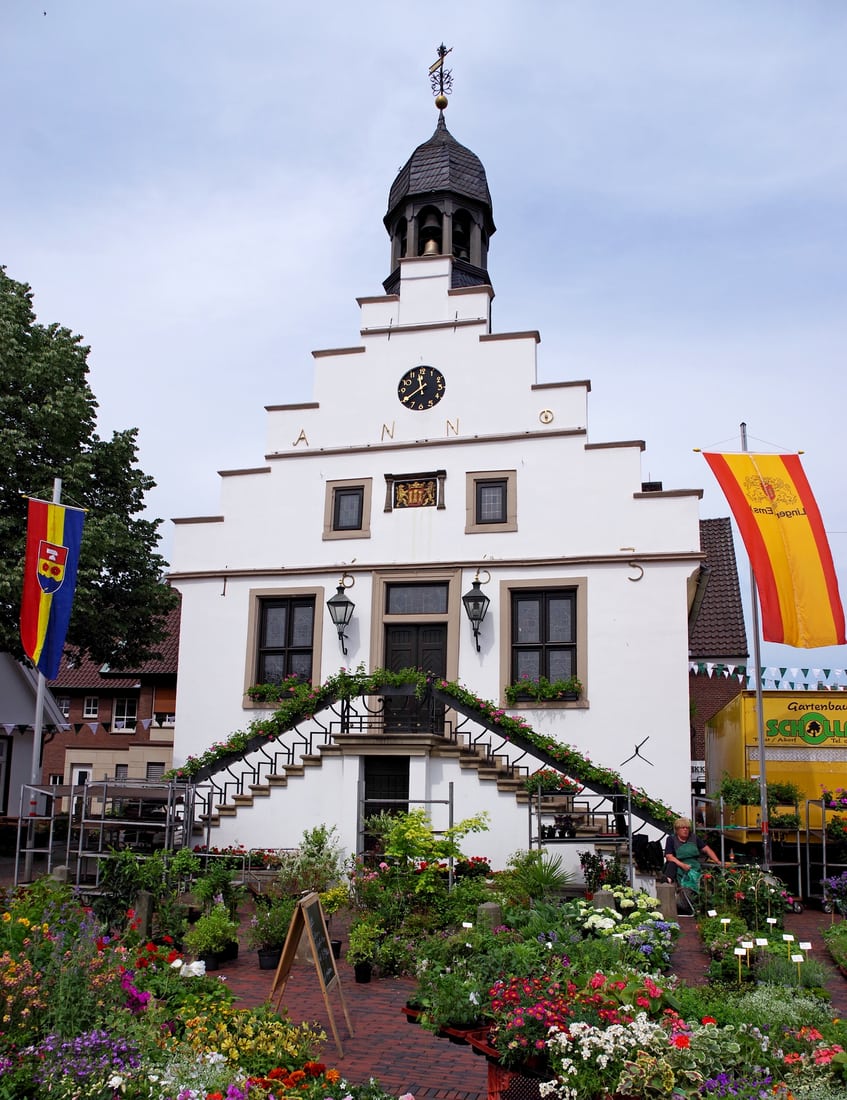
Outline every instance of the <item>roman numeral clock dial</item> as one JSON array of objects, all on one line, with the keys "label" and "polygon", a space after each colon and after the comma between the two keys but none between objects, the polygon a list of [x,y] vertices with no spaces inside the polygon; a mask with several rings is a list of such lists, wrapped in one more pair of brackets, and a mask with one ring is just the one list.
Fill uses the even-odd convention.
[{"label": "roman numeral clock dial", "polygon": [[406,408],[416,411],[422,411],[434,407],[442,398],[445,392],[446,384],[444,376],[438,369],[431,366],[418,366],[408,371],[401,379],[398,385],[398,397],[400,401]]}]

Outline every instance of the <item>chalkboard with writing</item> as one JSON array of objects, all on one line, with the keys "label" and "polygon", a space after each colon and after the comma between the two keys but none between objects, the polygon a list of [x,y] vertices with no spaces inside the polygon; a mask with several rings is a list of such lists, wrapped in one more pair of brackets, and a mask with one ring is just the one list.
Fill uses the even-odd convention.
[{"label": "chalkboard with writing", "polygon": [[313,956],[324,987],[328,990],[338,978],[334,957],[329,940],[319,895],[314,893],[301,900],[300,905],[305,917],[308,934],[313,950]]},{"label": "chalkboard with writing", "polygon": [[299,901],[292,917],[271,992],[271,998],[279,988],[278,1008],[281,1003],[290,971],[295,959],[304,928],[307,935],[339,1055],[344,1055],[327,992],[333,985],[337,987],[349,1033],[352,1037],[353,1031],[329,939],[319,895],[311,892]]}]

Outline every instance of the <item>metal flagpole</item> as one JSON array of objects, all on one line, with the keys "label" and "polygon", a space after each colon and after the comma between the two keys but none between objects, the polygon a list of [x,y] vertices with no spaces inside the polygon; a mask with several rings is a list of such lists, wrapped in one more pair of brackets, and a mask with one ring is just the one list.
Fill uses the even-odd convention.
[{"label": "metal flagpole", "polygon": [[[764,723],[761,671],[760,618],[758,595],[755,576],[751,561],[750,569],[751,606],[752,610],[755,705],[757,726],[759,764],[760,816],[763,854],[762,863],[765,870],[769,869],[771,862],[771,839],[769,829],[769,816],[767,794]],[[740,424],[742,451],[747,452],[747,425],[744,421]]]},{"label": "metal flagpole", "polygon": [[[38,784],[40,777],[44,703],[46,690],[46,678],[40,670],[38,672],[35,714],[33,725],[33,741],[30,778],[31,789]],[[33,804],[35,800],[31,791],[30,804],[30,819],[28,823],[24,869],[25,882],[32,882],[35,828]],[[55,478],[53,484],[53,494],[52,503],[56,504],[60,503],[62,483],[61,478]]]}]

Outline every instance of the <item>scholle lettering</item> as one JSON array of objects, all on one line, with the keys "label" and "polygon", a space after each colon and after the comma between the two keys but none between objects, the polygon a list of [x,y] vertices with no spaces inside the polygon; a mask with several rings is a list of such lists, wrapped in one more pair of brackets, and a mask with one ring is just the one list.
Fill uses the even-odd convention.
[{"label": "scholle lettering", "polygon": [[842,739],[847,737],[847,721],[839,719],[829,719],[819,712],[809,712],[799,718],[789,719],[769,719],[766,723],[766,737],[782,737],[788,739],[798,739],[808,745],[819,745],[832,738]]}]

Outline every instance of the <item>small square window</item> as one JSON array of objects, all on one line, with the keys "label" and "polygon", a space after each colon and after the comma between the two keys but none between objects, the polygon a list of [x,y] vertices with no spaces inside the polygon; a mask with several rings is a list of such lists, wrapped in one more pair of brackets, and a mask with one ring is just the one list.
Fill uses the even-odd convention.
[{"label": "small square window", "polygon": [[334,493],[333,516],[333,530],[340,531],[361,530],[363,518],[364,492],[363,485],[349,488],[337,488]]},{"label": "small square window", "polygon": [[517,474],[515,470],[472,471],[466,474],[466,534],[513,532],[517,531]]},{"label": "small square window", "polygon": [[115,769],[115,779],[120,780],[128,779],[128,764],[116,764]]},{"label": "small square window", "polygon": [[65,718],[69,717],[70,709],[70,698],[67,696],[56,696],[56,703],[60,711]]},{"label": "small square window", "polygon": [[370,523],[372,492],[372,478],[361,478],[327,482],[324,514],[323,539],[371,538]]},{"label": "small square window", "polygon": [[99,709],[99,698],[96,696],[89,696],[84,699],[82,715],[84,719],[92,719],[98,717]]},{"label": "small square window", "polygon": [[147,781],[157,781],[163,777],[165,770],[165,762],[148,762],[146,766],[146,777]]},{"label": "small square window", "polygon": [[506,478],[488,481],[481,480],[476,482],[476,524],[504,524],[507,520],[507,483]]}]

